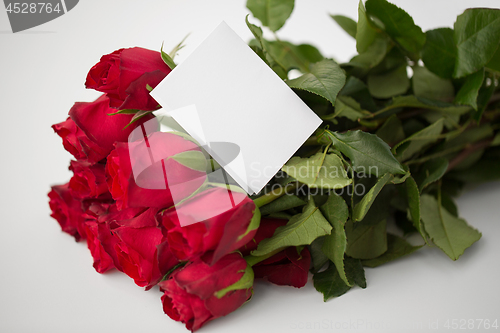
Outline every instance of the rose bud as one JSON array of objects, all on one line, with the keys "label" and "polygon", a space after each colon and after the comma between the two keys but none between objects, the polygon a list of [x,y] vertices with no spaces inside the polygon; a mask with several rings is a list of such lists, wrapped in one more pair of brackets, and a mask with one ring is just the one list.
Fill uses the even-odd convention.
[{"label": "rose bud", "polygon": [[137,214],[138,208],[132,208],[120,211],[112,206],[107,216],[104,216],[99,220],[104,222],[97,223],[97,232],[99,241],[103,249],[112,259],[115,266],[133,279],[136,284],[147,289],[157,284],[160,280],[171,268],[175,266],[178,262],[169,250],[168,243],[164,242],[161,230],[157,227],[155,217],[157,209],[151,209],[142,210]]},{"label": "rose bud", "polygon": [[81,238],[85,238],[86,234],[83,228],[83,224],[85,221],[84,212],[81,200],[75,199],[71,194],[69,187],[69,182],[68,184],[52,186],[51,191],[47,194],[50,200],[49,205],[52,211],[51,216],[52,217],[57,220],[61,227],[62,231],[72,235],[78,242]]},{"label": "rose bud", "polygon": [[111,197],[108,190],[105,174],[105,164],[94,164],[84,161],[71,161],[69,168],[74,174],[69,183],[69,187],[73,196],[77,198],[96,198],[100,196],[107,197]]},{"label": "rose bud", "polygon": [[89,72],[85,84],[86,88],[91,88],[106,93],[110,99],[110,106],[121,110],[126,109],[151,110],[158,109],[159,105],[149,94],[150,89],[155,87],[171,70],[163,61],[159,52],[137,47],[122,49],[115,51],[110,54],[102,56],[99,63],[93,66]]},{"label": "rose bud", "polygon": [[[298,253],[299,247],[289,247],[284,250],[264,260],[259,262],[253,266],[255,278],[263,278],[274,284],[281,285],[287,285],[299,288],[304,286],[307,282],[309,267],[310,269],[311,258],[309,250],[305,247]],[[251,251],[255,250],[263,239],[272,237],[277,228],[285,225],[288,221],[283,219],[263,218],[254,238],[239,249],[244,256],[249,255]]]},{"label": "rose bud", "polygon": [[214,187],[199,193],[181,204],[163,211],[158,217],[162,225],[171,249],[175,256],[182,261],[195,259],[209,251],[214,251],[213,258],[214,262],[225,255],[231,253],[250,241],[254,237],[260,221],[260,212],[252,200],[244,193],[228,189],[224,187]]},{"label": "rose bud", "polygon": [[168,279],[159,283],[160,288],[163,293],[162,300],[164,312],[172,319],[184,323],[187,329],[193,331],[197,330],[208,322],[219,317],[224,316],[237,309],[249,299],[252,294],[253,276],[253,270],[238,253],[232,253],[220,258],[212,267],[208,264],[213,261],[210,252],[200,258],[173,272]]},{"label": "rose bud", "polygon": [[127,143],[117,143],[115,148],[108,157],[106,168],[108,187],[113,197],[116,201],[119,209],[130,207],[149,207],[164,208],[172,206],[190,195],[202,186],[206,179],[206,159],[197,144],[182,136],[172,133],[154,132],[145,139]]}]

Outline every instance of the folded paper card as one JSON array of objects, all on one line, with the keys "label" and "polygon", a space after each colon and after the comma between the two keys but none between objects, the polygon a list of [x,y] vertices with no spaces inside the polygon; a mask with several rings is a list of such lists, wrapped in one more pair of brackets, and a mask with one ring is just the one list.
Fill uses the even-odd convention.
[{"label": "folded paper card", "polygon": [[238,184],[250,194],[259,192],[316,129],[322,121],[268,66],[226,23],[222,22],[190,56],[173,70],[151,93],[154,98],[163,108],[160,112],[166,112],[176,120],[192,137],[196,139]]}]

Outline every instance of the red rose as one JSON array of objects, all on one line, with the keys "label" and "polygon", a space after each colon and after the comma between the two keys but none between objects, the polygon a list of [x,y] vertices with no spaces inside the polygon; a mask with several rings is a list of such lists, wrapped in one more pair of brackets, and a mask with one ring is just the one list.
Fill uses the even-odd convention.
[{"label": "red rose", "polygon": [[311,259],[310,253],[307,247],[304,247],[299,254],[299,247],[289,247],[284,250],[269,258],[253,266],[255,274],[255,278],[263,278],[274,284],[292,286],[297,288],[301,288],[307,283],[308,273],[310,267]]},{"label": "red rose", "polygon": [[[108,187],[119,208],[136,207],[150,207],[165,208],[173,205],[196,191],[206,181],[206,161],[204,155],[195,143],[181,136],[172,133],[156,132],[148,136],[143,140],[127,143],[117,143],[114,151],[108,156],[106,168]],[[189,165],[193,160],[198,160],[195,166]]]},{"label": "red rose", "polygon": [[[132,208],[118,211],[115,205],[110,205],[107,211],[98,212],[95,220],[85,224],[92,233],[92,240],[95,244],[97,236],[98,245],[91,249],[94,259],[94,267],[102,265],[103,260],[108,261],[108,259],[121,271],[133,278],[136,284],[147,289],[153,286],[178,262],[169,250],[168,243],[164,242],[161,230],[157,227],[155,217],[157,209],[146,209]],[[105,256],[101,251],[106,252]]]},{"label": "red rose", "polygon": [[164,294],[162,298],[164,312],[172,319],[183,322],[188,330],[195,331],[208,322],[219,317],[224,316],[237,309],[249,299],[252,293],[253,271],[239,253],[232,253],[223,257],[211,266],[207,263],[213,261],[210,253],[175,271],[167,280],[160,282],[160,287]]},{"label": "red rose", "polygon": [[101,196],[110,197],[106,181],[105,172],[105,164],[94,164],[84,161],[71,161],[69,168],[74,174],[69,183],[69,185],[72,195],[78,198],[95,198]]},{"label": "red rose", "polygon": [[52,126],[54,130],[63,140],[63,144],[66,150],[70,152],[78,160],[85,160],[91,163],[95,163],[105,158],[113,148],[114,142],[126,142],[131,132],[138,126],[154,116],[149,115],[144,117],[125,129],[134,116],[122,114],[110,116],[108,114],[116,112],[116,110],[109,107],[109,98],[103,95],[93,102],[76,102],[69,112],[70,117],[66,121]]},{"label": "red rose", "polygon": [[73,197],[69,188],[69,182],[68,184],[52,186],[51,191],[47,194],[50,200],[49,205],[52,211],[51,216],[58,221],[63,231],[71,235],[78,241],[82,238],[85,238],[86,234],[83,228],[83,224],[85,219],[81,201],[74,198]]},{"label": "red rose", "polygon": [[[265,260],[260,262],[253,266],[255,278],[265,278],[270,282],[279,285],[287,285],[299,288],[304,286],[307,282],[309,267],[310,269],[311,258],[309,250],[305,247],[298,253],[298,248],[294,247],[290,247],[282,251]],[[249,255],[251,251],[255,250],[260,242],[264,239],[272,237],[275,231],[278,227],[286,225],[288,221],[283,219],[263,218],[254,238],[239,249],[244,256]]]},{"label": "red rose", "polygon": [[85,84],[87,88],[91,88],[108,94],[110,101],[110,106],[114,108],[125,109],[154,110],[158,108],[158,104],[149,94],[147,86],[154,88],[171,70],[163,61],[159,52],[136,47],[135,48],[123,49],[117,50],[110,54],[101,57],[100,62],[93,66],[89,72]]},{"label": "red rose", "polygon": [[[234,251],[250,241],[254,236],[260,220],[260,212],[253,202],[245,193],[230,191],[221,187],[215,187],[204,191],[187,200],[182,204],[164,211],[159,217],[172,251],[179,260],[192,260],[197,258],[209,251],[214,251],[213,258],[214,262],[225,255]],[[230,197],[232,202],[227,201]]]},{"label": "red rose", "polygon": [[86,160],[91,163],[95,163],[101,160],[107,156],[108,152],[89,139],[69,116],[66,121],[52,125],[53,130],[62,138],[64,148],[74,156],[78,160]]}]

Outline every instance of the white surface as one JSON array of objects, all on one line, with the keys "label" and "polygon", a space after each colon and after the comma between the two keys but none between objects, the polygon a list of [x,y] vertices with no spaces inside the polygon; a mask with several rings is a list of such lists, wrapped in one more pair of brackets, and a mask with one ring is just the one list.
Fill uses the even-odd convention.
[{"label": "white surface", "polygon": [[[215,29],[196,49],[187,59],[179,64],[151,93],[155,100],[193,137],[199,142],[248,194],[258,193],[315,131],[322,121],[284,82],[226,23],[222,22]],[[227,143],[236,144],[240,152],[236,158],[228,156],[227,146],[217,146],[212,143]]]},{"label": "white surface", "polygon": [[[82,0],[72,11],[60,18],[22,33],[11,34],[4,9],[0,9],[0,86],[1,134],[0,279],[0,332],[187,332],[182,324],[173,321],[163,314],[157,289],[145,292],[123,273],[100,275],[94,271],[90,254],[84,243],[76,244],[71,237],[61,232],[56,222],[50,218],[46,195],[49,185],[68,181],[70,155],[63,150],[59,137],[52,133],[51,124],[64,120],[74,101],[91,101],[100,94],[83,88],[86,74],[102,55],[122,47],[140,46],[158,50],[163,40],[168,51],[189,32],[188,45],[179,55],[179,62],[210,32],[206,29],[225,19],[241,37],[251,38],[243,20],[247,12],[242,0],[210,1],[123,1]],[[430,332],[428,325],[438,323],[439,331],[447,331],[444,326],[446,319],[500,319],[500,287],[497,281],[499,275],[500,231],[500,186],[499,182],[480,186],[468,192],[458,200],[461,216],[483,233],[483,238],[469,249],[456,263],[434,248],[426,248],[408,258],[374,269],[366,269],[368,289],[355,288],[340,298],[325,303],[310,283],[300,290],[257,282],[253,300],[237,311],[202,328],[199,332]],[[354,42],[331,21],[327,14],[337,13],[356,18],[357,1],[298,0],[291,19],[280,33],[281,38],[299,42],[309,41],[319,46],[324,53],[344,62],[355,52]],[[457,14],[471,6],[498,7],[498,1],[409,1],[394,1],[409,12],[424,30],[440,26],[451,26]],[[354,327],[358,320],[365,325]]]}]

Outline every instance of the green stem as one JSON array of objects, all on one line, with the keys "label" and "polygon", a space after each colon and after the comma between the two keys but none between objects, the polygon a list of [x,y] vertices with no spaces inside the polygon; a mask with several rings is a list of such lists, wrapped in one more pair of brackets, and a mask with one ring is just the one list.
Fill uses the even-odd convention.
[{"label": "green stem", "polygon": [[280,187],[255,199],[254,198],[254,202],[257,207],[261,207],[275,200],[288,193],[296,188],[298,184],[296,183],[290,183],[283,187]]}]

